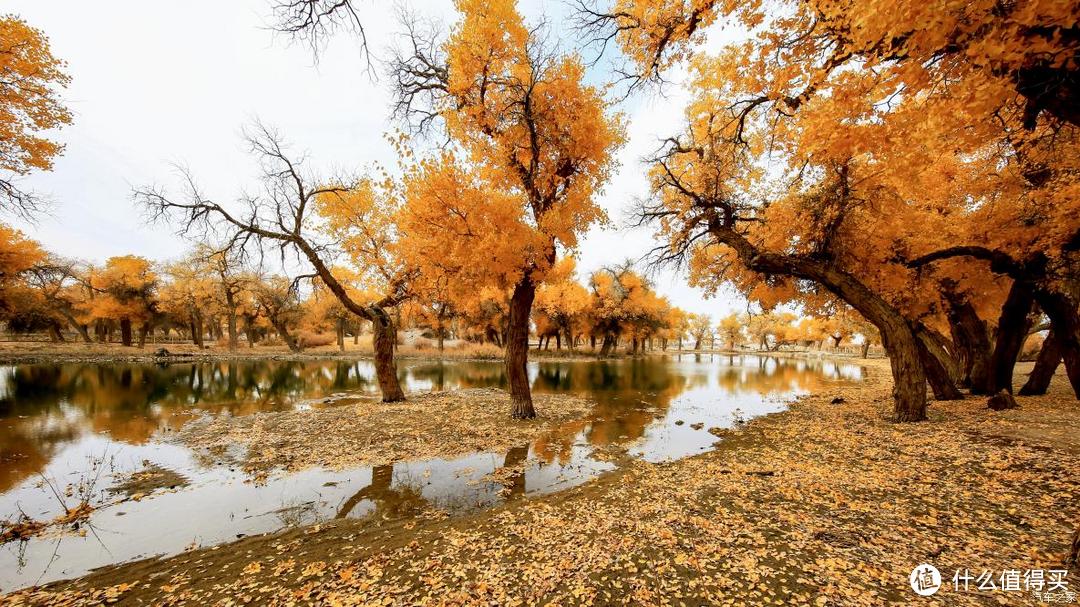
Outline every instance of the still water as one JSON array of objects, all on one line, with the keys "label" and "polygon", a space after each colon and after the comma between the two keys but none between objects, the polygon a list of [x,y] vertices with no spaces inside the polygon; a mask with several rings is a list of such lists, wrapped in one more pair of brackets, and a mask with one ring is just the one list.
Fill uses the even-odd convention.
[{"label": "still water", "polygon": [[[169,439],[184,423],[204,415],[240,415],[334,405],[334,394],[378,394],[370,361],[254,361],[178,364],[72,364],[0,366],[0,521],[26,516],[49,521],[85,494],[96,505],[119,501],[108,489],[127,474],[153,466],[180,474],[186,482],[180,487],[98,509],[77,533],[55,534],[0,546],[0,591],[77,576],[99,566],[226,542],[245,536],[343,517],[374,521],[409,516],[434,508],[454,514],[572,487],[614,468],[621,459],[638,458],[657,463],[710,450],[717,439],[708,428],[727,428],[755,416],[779,411],[798,394],[813,391],[827,382],[860,380],[864,371],[858,365],[767,357],[704,354],[597,361],[539,362],[528,367],[534,391],[578,393],[597,401],[591,412],[507,453],[471,453],[458,458],[412,461],[339,471],[315,469],[254,481],[237,466],[188,449]],[[505,385],[500,362],[400,362],[400,380],[408,392]],[[525,462],[524,472],[501,484],[485,478],[497,468]]]}]

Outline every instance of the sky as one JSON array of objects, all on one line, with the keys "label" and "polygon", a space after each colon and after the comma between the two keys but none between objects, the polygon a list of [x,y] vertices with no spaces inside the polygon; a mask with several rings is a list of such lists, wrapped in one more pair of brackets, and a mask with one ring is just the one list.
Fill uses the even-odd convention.
[{"label": "sky", "polygon": [[[388,78],[368,71],[358,38],[343,32],[329,41],[315,62],[311,48],[273,33],[269,0],[187,0],[178,3],[119,0],[100,2],[5,0],[4,12],[15,13],[48,36],[54,55],[64,60],[73,83],[62,94],[75,120],[54,137],[67,146],[51,172],[33,174],[22,183],[53,201],[51,212],[33,224],[7,218],[53,253],[100,262],[114,255],[138,254],[161,262],[180,258],[191,245],[165,226],[151,224],[130,199],[133,187],[152,185],[176,186],[174,166],[187,166],[206,196],[226,204],[257,184],[257,168],[242,143],[241,130],[257,119],[279,130],[316,171],[356,173],[374,165],[396,166],[396,153],[382,136],[396,127],[388,120],[391,101]],[[610,226],[592,228],[580,242],[577,265],[583,277],[599,267],[641,257],[656,244],[648,229],[624,229],[626,210],[648,191],[641,158],[658,147],[660,139],[677,131],[687,95],[677,82],[663,94],[638,94],[619,107],[627,116],[628,141],[618,153],[620,167],[598,200],[611,218]],[[684,310],[710,314],[714,319],[745,308],[745,300],[728,289],[709,299],[673,269],[650,275],[658,291]],[[384,56],[400,30],[393,3],[359,0],[369,46],[376,60]],[[545,18],[553,33],[572,46],[563,0],[522,0],[519,7],[529,20]],[[448,24],[455,20],[451,0],[414,0],[412,10]]]}]

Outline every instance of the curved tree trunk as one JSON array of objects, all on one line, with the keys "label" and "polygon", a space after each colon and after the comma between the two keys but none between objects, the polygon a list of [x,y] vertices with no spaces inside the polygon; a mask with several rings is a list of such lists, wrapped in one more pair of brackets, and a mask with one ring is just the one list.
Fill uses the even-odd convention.
[{"label": "curved tree trunk", "polygon": [[372,321],[373,335],[373,347],[374,351],[376,376],[382,395],[382,402],[394,402],[406,400],[398,379],[394,353],[396,334],[392,318],[380,307],[372,305],[372,309],[375,317]]},{"label": "curved tree trunk", "polygon": [[527,371],[528,343],[530,316],[536,288],[530,277],[526,275],[515,286],[510,303],[509,318],[505,352],[505,369],[508,380],[512,405],[512,417],[516,419],[530,419],[536,416],[532,400]]},{"label": "curved tree trunk", "polygon": [[942,400],[962,400],[963,395],[954,383],[950,367],[953,363],[948,354],[936,341],[925,328],[920,325],[916,329],[916,335],[919,341],[919,351],[927,379],[933,391],[935,399]]},{"label": "curved tree trunk", "polygon": [[291,352],[297,353],[303,350],[295,337],[291,335],[285,323],[280,321],[275,317],[271,317],[270,320],[274,327],[285,342]]},{"label": "curved tree trunk", "polygon": [[778,274],[813,280],[846,302],[878,328],[889,356],[894,382],[894,406],[895,418],[899,423],[926,420],[926,377],[920,357],[918,340],[912,327],[899,311],[849,273],[839,270],[825,260],[760,251],[733,227],[714,225],[709,228],[718,241],[733,248],[747,269],[767,274]]},{"label": "curved tree trunk", "polygon": [[1019,395],[1042,395],[1046,393],[1052,378],[1062,359],[1060,345],[1053,329],[1051,329],[1043,343],[1038,354],[1035,365],[1026,382],[1019,391]]},{"label": "curved tree trunk", "polygon": [[1076,300],[1064,294],[1043,288],[1039,288],[1034,291],[1039,305],[1050,319],[1061,351],[1062,358],[1065,364],[1067,374],[1076,397],[1080,400],[1080,319]]},{"label": "curved tree trunk", "polygon": [[957,356],[962,372],[960,384],[971,388],[973,394],[987,393],[991,363],[991,346],[985,321],[979,318],[973,306],[967,299],[955,292],[953,284],[947,282],[943,287],[942,292],[948,304],[945,308]]},{"label": "curved tree trunk", "polygon": [[[609,356],[614,348],[616,343],[614,336],[610,333],[605,333],[599,354],[599,356]],[[595,343],[593,347],[595,348]]]},{"label": "curved tree trunk", "polygon": [[83,342],[88,344],[93,342],[85,324],[80,324],[74,317],[70,310],[61,307],[60,312],[65,319],[79,334]]}]

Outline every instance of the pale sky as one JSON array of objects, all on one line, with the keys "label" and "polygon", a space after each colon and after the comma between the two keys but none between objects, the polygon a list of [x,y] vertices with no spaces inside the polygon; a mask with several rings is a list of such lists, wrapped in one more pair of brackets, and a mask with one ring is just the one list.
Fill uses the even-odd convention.
[{"label": "pale sky", "polygon": [[[173,185],[172,163],[188,166],[207,196],[226,203],[256,184],[257,170],[241,143],[240,130],[256,118],[280,130],[298,153],[306,150],[312,168],[359,172],[375,163],[396,166],[395,154],[382,136],[395,127],[389,120],[390,95],[388,78],[371,79],[357,40],[344,32],[332,39],[315,64],[310,47],[292,44],[267,29],[272,20],[268,0],[186,0],[182,2],[42,0],[5,0],[3,12],[14,13],[47,34],[54,54],[67,62],[72,83],[63,95],[75,121],[56,136],[67,147],[51,173],[36,174],[22,182],[55,202],[51,213],[33,225],[7,219],[55,253],[100,262],[113,255],[136,254],[160,261],[179,258],[190,246],[165,227],[148,225],[131,200],[132,187],[152,184]],[[648,231],[617,230],[634,198],[647,192],[641,157],[655,149],[660,139],[677,131],[687,94],[677,85],[665,89],[666,96],[638,95],[621,106],[628,118],[628,144],[618,153],[622,165],[599,200],[612,219],[613,227],[591,230],[581,242],[578,266],[584,275],[603,265],[643,256],[655,243]],[[670,269],[654,277],[657,290],[683,309],[718,317],[745,308],[745,301],[729,290],[710,300]],[[376,58],[383,56],[398,29],[392,3],[359,0],[369,43]],[[546,16],[554,32],[567,32],[562,0],[523,0],[519,5],[528,19]],[[451,0],[413,0],[413,11],[453,22]]]}]

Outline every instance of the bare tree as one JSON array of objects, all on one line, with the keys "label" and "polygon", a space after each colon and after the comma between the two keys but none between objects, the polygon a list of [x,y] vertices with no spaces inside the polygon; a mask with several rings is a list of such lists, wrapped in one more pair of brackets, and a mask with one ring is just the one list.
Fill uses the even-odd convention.
[{"label": "bare tree", "polygon": [[342,30],[356,34],[360,41],[361,49],[367,63],[368,71],[373,74],[371,55],[365,28],[353,0],[274,0],[271,5],[276,19],[273,29],[289,36],[294,40],[309,45],[316,59],[327,38]]},{"label": "bare tree", "polygon": [[353,299],[344,286],[330,271],[330,262],[335,252],[330,244],[316,241],[313,233],[311,212],[315,199],[321,195],[349,191],[348,184],[322,186],[304,169],[304,157],[290,157],[279,133],[257,122],[245,135],[252,153],[259,159],[262,169],[262,192],[257,195],[246,195],[241,198],[242,212],[234,212],[203,196],[189,172],[181,170],[186,186],[185,198],[173,200],[163,188],[152,186],[136,189],[133,196],[137,204],[148,210],[153,218],[179,226],[179,234],[206,242],[220,242],[219,252],[244,256],[252,246],[261,255],[276,246],[283,260],[290,251],[310,263],[316,274],[346,309],[358,316],[372,322],[376,372],[384,402],[402,401],[405,397],[397,378],[396,365],[393,357],[395,330],[392,319],[385,309],[400,303],[406,296],[403,282],[392,282],[383,298],[374,303],[362,304]]}]

